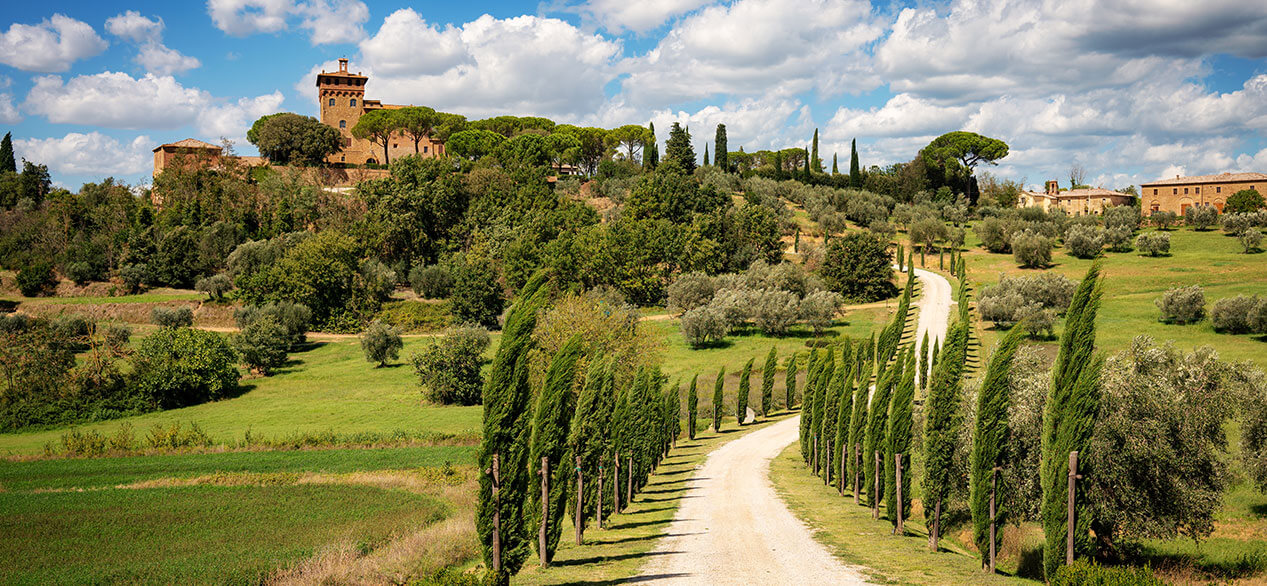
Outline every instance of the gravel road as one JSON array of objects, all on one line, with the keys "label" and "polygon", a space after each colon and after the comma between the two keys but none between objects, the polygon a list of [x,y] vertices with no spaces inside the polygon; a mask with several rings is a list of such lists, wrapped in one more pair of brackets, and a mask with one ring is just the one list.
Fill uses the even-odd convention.
[{"label": "gravel road", "polygon": [[[753,432],[713,451],[689,480],[687,494],[674,519],[635,581],[678,585],[767,584],[866,584],[860,568],[846,565],[813,539],[811,530],[792,514],[777,494],[769,478],[770,461],[799,438],[799,416]],[[947,280],[932,272],[916,269],[916,276],[922,281],[924,293],[917,303],[920,310],[917,333],[919,341],[929,331],[931,340],[944,338],[951,302],[951,288]]]}]

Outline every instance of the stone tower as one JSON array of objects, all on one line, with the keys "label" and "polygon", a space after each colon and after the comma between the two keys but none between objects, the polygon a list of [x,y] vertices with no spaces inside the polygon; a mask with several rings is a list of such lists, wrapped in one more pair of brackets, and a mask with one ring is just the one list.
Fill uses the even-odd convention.
[{"label": "stone tower", "polygon": [[343,162],[359,164],[375,158],[372,152],[368,152],[368,144],[354,139],[351,131],[365,110],[364,95],[368,77],[360,74],[353,74],[348,71],[348,59],[340,58],[338,72],[322,72],[318,74],[316,83],[318,90],[321,122],[338,129],[343,141],[343,151],[330,157],[329,162]]}]

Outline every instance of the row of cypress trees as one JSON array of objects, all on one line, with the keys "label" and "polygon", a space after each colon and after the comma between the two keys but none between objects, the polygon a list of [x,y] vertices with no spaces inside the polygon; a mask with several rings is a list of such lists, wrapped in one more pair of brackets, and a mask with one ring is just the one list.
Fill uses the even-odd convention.
[{"label": "row of cypress trees", "polygon": [[[534,348],[532,335],[540,309],[550,301],[547,275],[538,272],[524,286],[507,315],[501,342],[485,382],[483,436],[479,459],[481,470],[476,520],[486,566],[498,569],[494,581],[505,584],[520,569],[534,547],[543,565],[549,565],[557,548],[565,513],[571,510],[579,544],[588,520],[612,515],[618,498],[624,506],[634,491],[643,487],[658,464],[667,456],[681,431],[679,385],[669,385],[659,369],[640,367],[629,384],[617,384],[617,364],[591,357],[584,377],[578,376],[586,359],[582,339],[576,335],[552,356],[534,403],[529,373],[529,354]],[[695,380],[691,383],[688,406],[693,413]]]}]

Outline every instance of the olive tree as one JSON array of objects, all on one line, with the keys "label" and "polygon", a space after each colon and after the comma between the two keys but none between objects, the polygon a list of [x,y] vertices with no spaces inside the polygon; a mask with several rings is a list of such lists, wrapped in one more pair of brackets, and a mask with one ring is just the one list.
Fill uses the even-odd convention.
[{"label": "olive tree", "polygon": [[420,352],[414,353],[409,357],[427,399],[438,404],[476,405],[480,403],[483,384],[481,369],[484,362],[483,355],[489,345],[488,331],[482,327],[468,325],[449,328],[441,339]]},{"label": "olive tree", "polygon": [[1186,287],[1177,287],[1169,289],[1159,298],[1155,302],[1161,312],[1159,320],[1165,323],[1185,324],[1197,322],[1204,318],[1206,301],[1202,288],[1198,284]]},{"label": "olive tree", "polygon": [[1142,234],[1136,239],[1136,245],[1144,254],[1155,257],[1168,255],[1170,250],[1170,234],[1162,232],[1154,232]]},{"label": "olive tree", "polygon": [[389,360],[394,360],[399,357],[399,352],[403,345],[401,338],[394,328],[380,321],[375,320],[364,332],[361,337],[361,346],[367,361],[378,363],[377,367],[384,367]]}]

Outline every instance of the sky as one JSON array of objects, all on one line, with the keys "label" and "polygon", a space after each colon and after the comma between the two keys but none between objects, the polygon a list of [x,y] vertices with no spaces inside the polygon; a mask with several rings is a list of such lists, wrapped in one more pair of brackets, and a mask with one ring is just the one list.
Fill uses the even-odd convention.
[{"label": "sky", "polygon": [[359,0],[247,0],[86,2],[67,1],[12,3],[0,25],[0,132],[12,132],[18,157],[48,165],[56,184],[72,189],[111,176],[137,186],[149,182],[154,146],[190,137],[212,142],[230,139],[239,154],[256,154],[244,135],[256,117],[279,111],[316,115],[315,74],[347,56],[353,69],[369,76],[366,97],[390,103],[425,105],[475,118],[504,114],[546,116],[558,122],[609,127],[654,121],[662,142],[674,120],[690,126],[698,153],[711,141],[717,124],[726,123],[731,150],[806,146],[817,127],[824,160],[839,152],[844,167],[854,138],[864,167],[908,161],[935,136],[963,129],[1003,139],[1012,151],[989,172],[1036,187],[1051,178],[1067,184],[1072,166],[1084,168],[1088,184],[1112,189],[1174,175],[1267,170],[1267,2],[1260,0],[975,0],[892,2],[857,0],[552,0],[544,2],[366,2]]}]

